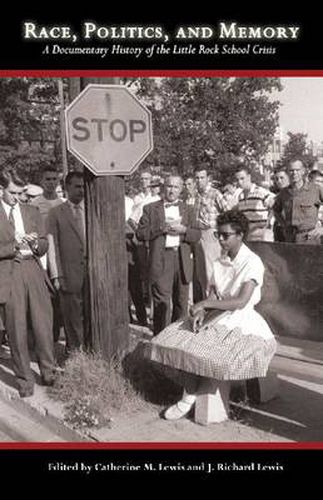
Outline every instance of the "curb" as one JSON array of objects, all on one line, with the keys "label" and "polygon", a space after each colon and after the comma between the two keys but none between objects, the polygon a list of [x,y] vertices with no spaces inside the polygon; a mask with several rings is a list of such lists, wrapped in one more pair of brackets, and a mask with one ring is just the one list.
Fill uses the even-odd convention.
[{"label": "curb", "polygon": [[[33,396],[25,398],[21,398],[17,390],[11,385],[14,381],[14,375],[10,365],[10,359],[8,363],[4,362],[0,364],[0,397],[13,404],[16,409],[32,417],[40,417],[44,419],[43,424],[50,431],[54,431],[67,442],[101,442],[100,435],[97,429],[91,428],[77,429],[64,420],[64,404],[49,397],[47,391],[47,387],[39,385],[35,383]],[[136,341],[150,338],[152,334],[149,328],[135,325],[130,325],[130,338]],[[37,363],[31,361],[31,369],[39,375],[39,369]]]},{"label": "curb", "polygon": [[[0,379],[0,394],[4,399],[13,404],[18,411],[29,414],[30,417],[37,416],[44,418],[43,424],[48,427],[49,431],[55,432],[66,441],[77,442],[96,441],[95,437],[90,436],[87,431],[83,432],[76,429],[64,421],[64,411],[62,403],[56,402],[50,399],[47,394],[47,387],[35,384],[33,396],[26,398],[20,398],[17,390],[9,386]],[[1,368],[8,373],[11,374],[10,370],[1,365]]]}]

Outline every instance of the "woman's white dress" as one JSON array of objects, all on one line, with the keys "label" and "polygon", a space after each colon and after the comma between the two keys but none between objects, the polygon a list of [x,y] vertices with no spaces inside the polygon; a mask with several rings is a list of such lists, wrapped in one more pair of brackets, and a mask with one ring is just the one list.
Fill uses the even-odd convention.
[{"label": "woman's white dress", "polygon": [[223,380],[239,380],[265,376],[270,362],[276,350],[276,341],[266,321],[253,307],[261,300],[261,289],[263,282],[264,266],[260,258],[243,243],[236,257],[231,261],[229,257],[221,257],[215,261],[212,282],[220,299],[226,299],[238,296],[241,287],[245,282],[254,281],[256,286],[245,308],[232,311],[210,311],[203,326],[198,333],[193,333],[190,322],[188,318],[178,320],[167,327],[152,340],[147,355],[152,360],[177,369],[203,376]]}]

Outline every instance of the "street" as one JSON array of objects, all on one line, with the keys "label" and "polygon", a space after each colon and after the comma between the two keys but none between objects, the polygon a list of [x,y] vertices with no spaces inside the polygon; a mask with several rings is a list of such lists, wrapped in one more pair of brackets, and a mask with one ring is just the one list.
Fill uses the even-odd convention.
[{"label": "street", "polygon": [[68,440],[61,436],[59,431],[48,418],[35,413],[26,408],[24,410],[18,402],[10,401],[12,402],[6,401],[0,396],[0,442],[63,442]]}]

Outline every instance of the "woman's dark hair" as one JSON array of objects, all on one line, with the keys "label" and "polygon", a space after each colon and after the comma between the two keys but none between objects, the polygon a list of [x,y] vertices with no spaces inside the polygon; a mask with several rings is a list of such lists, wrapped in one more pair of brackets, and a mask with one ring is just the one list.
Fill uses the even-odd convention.
[{"label": "woman's dark hair", "polygon": [[217,220],[217,224],[218,228],[226,224],[230,224],[233,229],[238,233],[243,235],[243,239],[244,241],[247,237],[249,229],[249,222],[246,216],[241,212],[235,209],[236,210],[230,210],[218,215]]}]

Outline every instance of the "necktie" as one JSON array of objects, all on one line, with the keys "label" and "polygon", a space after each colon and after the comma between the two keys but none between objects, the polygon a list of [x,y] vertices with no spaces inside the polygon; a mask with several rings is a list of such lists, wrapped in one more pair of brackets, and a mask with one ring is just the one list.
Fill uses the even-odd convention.
[{"label": "necktie", "polygon": [[173,206],[177,207],[175,206],[179,206],[179,202],[178,201],[176,202],[167,202],[164,204],[166,208],[168,208]]},{"label": "necktie", "polygon": [[85,239],[85,231],[84,226],[82,212],[82,208],[79,206],[81,205],[74,205],[74,212],[76,224],[80,234],[81,234],[82,238]]},{"label": "necktie", "polygon": [[10,210],[8,219],[10,224],[15,231],[15,222],[13,213],[14,207],[11,207]]}]

